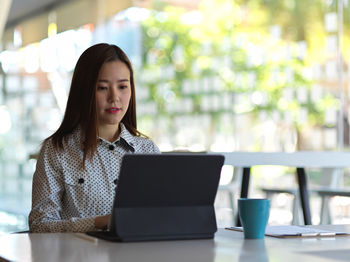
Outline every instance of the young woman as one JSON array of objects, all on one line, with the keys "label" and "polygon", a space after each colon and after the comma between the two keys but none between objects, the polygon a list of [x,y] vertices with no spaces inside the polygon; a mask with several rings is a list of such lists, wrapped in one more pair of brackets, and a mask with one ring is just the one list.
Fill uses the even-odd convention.
[{"label": "young woman", "polygon": [[33,179],[32,208],[29,217],[30,232],[83,232],[106,228],[108,224],[123,155],[127,153],[159,153],[158,147],[137,130],[136,119],[136,106],[133,70],[130,62],[125,53],[118,46],[106,44],[97,44],[87,49],[80,57],[75,68],[73,76],[65,114],[62,123],[56,132],[45,140],[41,149]]}]

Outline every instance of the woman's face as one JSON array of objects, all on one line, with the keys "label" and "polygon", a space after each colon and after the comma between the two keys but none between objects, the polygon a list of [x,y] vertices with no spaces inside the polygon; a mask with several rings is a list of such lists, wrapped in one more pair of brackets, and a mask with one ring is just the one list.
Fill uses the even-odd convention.
[{"label": "woman's face", "polygon": [[120,61],[113,61],[111,62],[104,63],[100,70],[97,81],[96,92],[96,102],[97,112],[98,128],[109,127],[115,124],[118,128],[120,122],[126,113],[129,105],[131,94],[130,72],[126,64]]}]

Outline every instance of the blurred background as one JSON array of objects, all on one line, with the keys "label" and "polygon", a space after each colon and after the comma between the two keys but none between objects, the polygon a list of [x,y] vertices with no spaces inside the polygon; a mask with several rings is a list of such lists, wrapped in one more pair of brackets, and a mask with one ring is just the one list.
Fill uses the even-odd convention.
[{"label": "blurred background", "polygon": [[[95,43],[106,42],[120,46],[131,59],[135,70],[137,102],[138,129],[153,139],[162,151],[183,150],[196,151],[256,151],[277,152],[349,150],[350,82],[350,9],[348,0],[117,0],[0,0],[0,234],[28,229],[27,218],[31,205],[31,182],[41,142],[58,128],[64,112],[73,68],[82,51]],[[262,187],[295,187],[294,170],[283,167],[261,167],[254,169],[250,195],[263,196]],[[232,167],[225,166],[222,173],[221,186],[216,201],[218,226],[232,225],[231,193],[236,197],[239,192]],[[276,224],[290,224],[293,219],[293,194],[274,194],[270,222]],[[337,196],[330,199],[332,223],[346,223],[350,217],[350,198]],[[311,195],[312,218],[314,223],[320,223],[320,197]],[[308,170],[311,187],[322,184],[321,169]],[[348,170],[342,170],[337,186],[346,189],[350,182]]]}]

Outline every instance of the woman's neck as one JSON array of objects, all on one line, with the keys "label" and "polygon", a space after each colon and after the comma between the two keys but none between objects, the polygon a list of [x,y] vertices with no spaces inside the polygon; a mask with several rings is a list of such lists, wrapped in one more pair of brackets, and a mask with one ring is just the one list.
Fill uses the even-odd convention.
[{"label": "woman's neck", "polygon": [[99,127],[98,130],[99,137],[104,139],[110,142],[112,142],[116,140],[120,135],[121,131],[120,125],[115,126],[109,125],[107,126]]}]

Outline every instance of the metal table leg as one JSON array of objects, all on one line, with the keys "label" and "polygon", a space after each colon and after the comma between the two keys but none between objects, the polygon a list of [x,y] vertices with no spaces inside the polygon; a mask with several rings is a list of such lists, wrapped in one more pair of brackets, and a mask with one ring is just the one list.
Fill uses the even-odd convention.
[{"label": "metal table leg", "polygon": [[[250,172],[251,168],[249,167],[244,167],[243,169],[243,173],[241,186],[241,190],[240,197],[243,198],[247,198],[248,196],[249,183],[250,177]],[[238,211],[237,213],[236,222],[236,226],[241,226],[241,222],[240,221]]]},{"label": "metal table leg", "polygon": [[302,206],[304,220],[304,224],[307,225],[311,225],[311,215],[309,201],[309,197],[307,187],[307,180],[305,170],[306,169],[298,167],[297,169],[297,173],[299,188],[300,198]]}]

